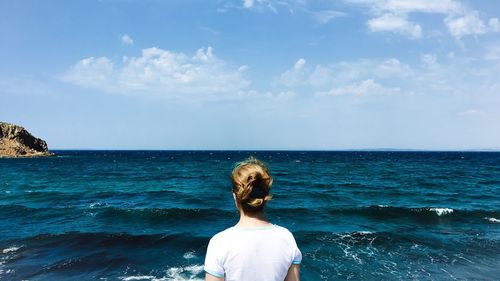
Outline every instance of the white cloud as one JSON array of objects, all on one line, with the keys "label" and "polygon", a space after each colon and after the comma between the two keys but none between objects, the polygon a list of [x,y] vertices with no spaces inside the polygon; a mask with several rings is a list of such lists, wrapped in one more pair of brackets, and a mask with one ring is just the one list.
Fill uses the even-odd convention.
[{"label": "white cloud", "polygon": [[297,70],[299,70],[303,68],[306,63],[306,60],[302,58],[300,58],[294,65],[294,69]]},{"label": "white cloud", "polygon": [[105,57],[97,58],[92,57],[83,59],[75,64],[63,77],[64,80],[80,86],[99,89],[106,92],[122,94],[172,99],[182,99],[187,97],[193,100],[216,99],[231,99],[237,97],[236,93],[245,89],[251,82],[245,78],[241,67],[231,65],[215,56],[211,47],[198,49],[194,56],[190,57],[182,53],[177,53],[154,47],[142,50],[141,56],[135,57],[124,57],[120,65]]},{"label": "white cloud", "polygon": [[455,12],[462,9],[462,5],[458,2],[453,0],[418,0],[414,1],[402,0],[347,0],[346,2],[357,4],[362,4],[367,5],[376,13],[392,12],[400,14],[406,14],[415,12],[428,13],[448,13]]},{"label": "white cloud", "polygon": [[444,21],[451,35],[457,38],[460,38],[466,35],[477,34],[483,34],[487,32],[487,29],[484,23],[479,17],[477,11],[458,17],[447,17]]},{"label": "white cloud", "polygon": [[205,49],[203,48],[198,49],[195,56],[194,55],[193,60],[198,60],[204,62],[214,61],[215,59],[215,57],[213,53],[213,48],[211,47],[209,47]]},{"label": "white cloud", "polygon": [[437,60],[437,56],[434,54],[425,54],[421,56],[421,59],[424,64],[428,66],[432,66],[436,64]]},{"label": "white cloud", "polygon": [[379,62],[371,62],[372,66],[375,71],[377,76],[382,78],[393,77],[405,77],[409,76],[412,72],[411,66],[401,63],[398,59],[394,58],[390,58]]},{"label": "white cloud", "polygon": [[255,2],[254,0],[243,0],[243,4],[245,8],[250,8],[254,6]]},{"label": "white cloud", "polygon": [[241,91],[236,95],[242,99],[250,99],[255,102],[255,101],[259,101],[264,103],[271,104],[278,102],[287,102],[295,100],[297,98],[297,94],[291,90],[287,90],[274,92],[270,91],[265,91],[263,92],[255,90],[250,90],[246,91]]},{"label": "white cloud", "polygon": [[300,58],[300,59],[296,61],[292,69],[287,70],[281,74],[277,80],[278,84],[281,84],[287,87],[292,87],[297,86],[303,83],[304,69],[305,63],[306,65],[306,60],[302,58]]},{"label": "white cloud", "polygon": [[[270,0],[242,0],[243,4],[243,7],[247,9],[256,9],[258,10],[263,8],[271,11],[274,13],[278,13],[278,11],[274,4],[275,4],[275,2],[274,2]],[[277,4],[288,5],[288,3],[286,2],[276,2],[276,5]]]},{"label": "white cloud", "polygon": [[278,76],[276,88],[280,86],[296,92],[299,97],[314,96],[350,96],[359,98],[377,96],[393,97],[397,99],[412,96],[430,100],[456,97],[467,101],[466,97],[480,93],[481,96],[486,96],[490,99],[496,99],[499,87],[497,75],[500,65],[482,60],[443,55],[438,58],[438,54],[428,53],[420,55],[420,61],[411,66],[395,58],[379,59],[365,59],[340,62],[328,65],[310,65],[295,68],[295,65]]},{"label": "white cloud", "polygon": [[81,60],[72,67],[71,73],[65,76],[65,79],[74,83],[81,86],[93,87],[110,86],[109,84],[113,74],[114,70],[113,62],[105,57],[93,58],[95,57],[90,57]]},{"label": "white cloud", "polygon": [[468,35],[483,34],[489,32],[500,31],[500,21],[496,18],[491,18],[487,25],[479,16],[478,12],[470,9],[457,0],[420,0],[416,1],[400,0],[344,0],[348,3],[353,4],[363,5],[369,8],[373,17],[366,22],[369,28],[372,32],[389,31],[406,35],[410,38],[415,39],[420,38],[422,34],[422,26],[418,23],[409,20],[410,16],[416,13],[437,14],[441,14],[445,16],[444,21],[446,28],[453,37],[460,38]]},{"label": "white cloud", "polygon": [[313,87],[320,87],[324,85],[328,85],[334,75],[334,73],[331,67],[324,66],[320,65],[317,65],[314,69],[314,71],[310,74],[308,78],[306,78]]},{"label": "white cloud", "polygon": [[317,91],[325,91],[335,87],[341,87],[362,81],[369,80],[374,78],[386,80],[389,79],[401,79],[412,75],[412,70],[410,66],[400,62],[396,57],[383,60],[370,60],[366,59],[357,61],[341,62],[330,65],[316,65],[313,67],[305,67],[306,61],[303,59],[299,59],[292,68],[287,70],[280,74],[276,80],[279,84],[288,87],[306,86],[314,88]]},{"label": "white cloud", "polygon": [[242,72],[247,70],[250,68],[246,65],[243,65],[239,67],[238,70],[238,71]]},{"label": "white cloud", "polygon": [[293,91],[283,91],[275,94],[271,93],[267,93],[266,96],[268,99],[273,101],[280,102],[284,102],[294,100],[296,97],[296,93]]},{"label": "white cloud", "polygon": [[244,0],[238,1],[242,5],[233,5],[231,0],[218,0],[219,4],[223,7],[216,9],[221,12],[226,12],[229,10],[234,10],[239,8],[243,8],[249,10],[261,12],[268,12],[270,11],[276,14],[283,12],[286,14],[293,15],[297,12],[311,17],[312,19],[321,24],[325,24],[336,18],[342,17],[347,15],[346,13],[329,9],[317,10],[317,6],[313,8],[310,2],[306,0],[281,0],[277,1],[269,0]]},{"label": "white cloud", "polygon": [[419,39],[422,35],[422,30],[420,25],[410,22],[404,17],[388,13],[376,18],[370,19],[367,23],[371,31],[376,32],[392,31],[404,34],[413,39]]},{"label": "white cloud", "polygon": [[459,112],[459,115],[464,116],[468,116],[481,114],[482,112],[476,109],[469,109],[461,112]]},{"label": "white cloud", "polygon": [[353,84],[338,88],[334,88],[326,92],[321,92],[317,94],[322,96],[326,95],[331,96],[350,95],[354,96],[377,95],[388,95],[395,94],[400,92],[400,88],[391,88],[385,87],[376,82],[372,79],[369,79]]},{"label": "white cloud", "polygon": [[[346,0],[343,1],[348,4],[362,6],[367,8],[370,17],[366,22],[368,29],[373,32],[393,32],[407,37],[411,39],[419,39],[423,37],[424,32],[423,27],[429,28],[429,22],[423,23],[419,21],[422,17],[415,17],[416,14],[437,14],[443,16],[444,29],[439,29],[433,28],[425,32],[425,34],[432,37],[446,30],[454,37],[459,38],[470,35],[484,34],[490,32],[500,32],[500,22],[499,18],[482,19],[477,11],[469,7],[460,0]],[[309,7],[313,6],[310,1],[298,0],[285,0],[281,1],[259,0],[242,0],[243,8],[258,10],[268,9],[276,13],[279,7],[285,8],[292,14],[297,10],[310,14],[314,20],[322,24],[325,24],[336,18],[346,16],[344,12],[333,10],[311,11]]]},{"label": "white cloud", "polygon": [[125,34],[121,36],[121,41],[123,45],[133,45],[134,41],[128,34]]},{"label": "white cloud", "polygon": [[336,18],[343,17],[347,15],[343,12],[331,10],[324,10],[322,11],[310,12],[313,18],[313,19],[322,24],[325,24]]},{"label": "white cloud", "polygon": [[497,18],[491,18],[489,21],[489,27],[492,32],[500,32],[500,20]]}]

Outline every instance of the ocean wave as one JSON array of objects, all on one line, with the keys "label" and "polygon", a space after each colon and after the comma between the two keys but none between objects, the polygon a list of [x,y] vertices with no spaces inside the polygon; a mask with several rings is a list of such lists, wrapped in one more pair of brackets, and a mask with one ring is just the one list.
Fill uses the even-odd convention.
[{"label": "ocean wave", "polygon": [[483,218],[490,222],[495,223],[500,223],[500,219],[499,219],[492,217],[487,217]]},{"label": "ocean wave", "polygon": [[[437,275],[428,275],[426,271],[432,272],[436,265],[442,267],[448,265],[453,269],[473,266],[468,268],[474,270],[476,266],[481,269],[488,268],[484,275],[474,275],[480,279],[495,280],[496,267],[498,256],[497,250],[500,245],[500,241],[494,237],[462,237],[458,239],[432,235],[416,235],[410,231],[371,232],[364,234],[360,231],[339,233],[324,231],[299,231],[293,233],[302,249],[309,249],[303,252],[307,265],[311,265],[326,276],[325,280],[345,279],[366,280],[409,280],[446,279]],[[378,274],[386,270],[389,274],[386,278]],[[465,280],[470,279],[472,275],[467,278],[458,278]],[[353,271],[359,273],[359,275],[353,275]],[[317,281],[321,278],[312,278]],[[376,270],[376,274],[370,274]]]},{"label": "ocean wave", "polygon": [[11,247],[6,248],[2,250],[2,253],[5,254],[15,252],[19,250],[19,248],[20,250],[22,246],[20,247],[15,246],[11,246]]},{"label": "ocean wave", "polygon": [[100,209],[96,216],[99,218],[128,219],[148,220],[151,222],[166,222],[170,221],[179,223],[187,221],[203,221],[210,219],[228,217],[233,217],[235,212],[230,212],[218,209],[209,209],[187,208],[183,209],[179,208],[134,208],[126,209],[114,207],[105,207]]},{"label": "ocean wave", "polygon": [[42,246],[46,244],[49,245],[54,243],[59,244],[57,243],[76,245],[80,246],[97,244],[104,246],[112,246],[119,245],[131,247],[144,246],[150,246],[167,244],[173,246],[177,245],[181,246],[185,245],[202,246],[206,244],[210,237],[198,236],[191,234],[193,233],[157,234],[135,234],[123,233],[101,232],[65,232],[67,233],[55,234],[42,234],[24,238],[22,241],[23,245],[35,245]]},{"label": "ocean wave", "polygon": [[[83,199],[90,200],[94,199],[113,198],[117,197],[122,198],[142,197],[175,196],[181,194],[179,191],[171,190],[141,190],[136,192],[132,191],[125,191],[115,190],[111,191],[97,190],[72,190],[66,191],[44,190],[24,190],[24,193],[30,193],[30,200],[40,201],[44,199],[54,199],[54,198],[64,200],[78,199],[79,200]],[[21,196],[25,196],[21,191],[20,193],[16,193],[16,195]]]},{"label": "ocean wave", "polygon": [[167,272],[168,279],[166,279],[170,281],[185,280],[203,280],[195,277],[198,275],[202,272],[203,272],[203,265],[188,265],[190,266],[180,267],[173,267],[168,269]]},{"label": "ocean wave", "polygon": [[500,217],[500,210],[475,210],[455,209],[447,207],[399,207],[384,205],[375,205],[373,206],[351,208],[296,208],[281,208],[277,209],[269,208],[268,213],[270,217],[277,216],[283,218],[289,218],[295,220],[301,219],[308,220],[311,218],[320,220],[330,216],[337,218],[346,217],[362,217],[377,221],[392,220],[404,220],[408,222],[408,219],[412,219],[414,223],[438,223],[442,221],[446,221],[465,222],[470,223],[472,222],[481,223],[483,217]]},{"label": "ocean wave", "polygon": [[308,231],[302,230],[300,231],[295,231],[294,234],[295,238],[306,244],[310,243],[313,241],[334,241],[348,239],[362,241],[366,240],[370,241],[377,237],[381,238],[388,237],[392,237],[393,233],[366,231],[364,230],[348,232],[339,232],[317,231]]},{"label": "ocean wave", "polygon": [[144,275],[135,275],[123,276],[119,277],[120,280],[127,281],[145,280],[152,281],[200,281],[205,280],[197,277],[203,270],[203,265],[187,265],[189,266],[177,267],[172,267],[166,270],[166,276]]},{"label": "ocean wave", "polygon": [[[0,273],[3,275],[15,272],[17,279],[36,279],[40,278],[44,280],[44,276],[57,276],[62,277],[69,272],[98,272],[102,270],[116,272],[115,279],[119,276],[123,276],[122,280],[166,280],[170,281],[185,280],[195,280],[203,269],[199,264],[201,262],[210,237],[196,236],[191,233],[140,235],[135,235],[124,233],[90,233],[71,232],[62,234],[48,234],[38,235],[22,239],[15,239],[16,245],[10,241],[4,241],[12,246],[4,248],[5,254],[0,253]],[[152,268],[145,274],[140,272],[145,268]],[[162,270],[163,265],[170,265]],[[23,246],[18,246],[21,242]],[[28,265],[25,260],[29,260]]]},{"label": "ocean wave", "polygon": [[[450,241],[444,244],[441,236],[428,234],[424,235],[416,235],[406,231],[382,231],[378,232],[372,231],[333,232],[323,231],[305,231],[295,231],[294,234],[297,243],[303,247],[319,247],[318,243],[324,246],[346,246],[359,249],[371,248],[374,247],[378,249],[396,249],[401,247],[409,249],[414,249],[421,248],[446,250],[453,251],[457,246],[456,241]],[[492,252],[500,246],[500,241],[494,238],[484,237],[462,237],[463,239],[457,244],[466,243],[477,251],[486,253]]]},{"label": "ocean wave", "polygon": [[196,254],[193,252],[192,251],[184,253],[183,258],[186,259],[192,259],[196,257]]},{"label": "ocean wave", "polygon": [[500,211],[480,210],[464,210],[445,207],[396,207],[384,205],[378,205],[369,207],[338,209],[330,210],[330,214],[343,215],[354,215],[371,217],[377,219],[386,219],[409,218],[434,220],[439,218],[442,219],[458,220],[469,219],[476,219],[484,217],[493,217],[500,214]]},{"label": "ocean wave", "polygon": [[[500,215],[500,211],[474,210],[460,210],[444,207],[421,207],[415,208],[382,206],[374,206],[355,208],[318,208],[314,209],[302,208],[270,208],[267,212],[270,216],[274,216],[295,218],[298,216],[306,218],[309,217],[315,217],[317,213],[322,213],[326,212],[332,215],[360,216],[380,218],[426,218],[431,219],[440,218],[459,219],[489,217],[493,217]],[[99,209],[98,215],[102,217],[125,218],[138,218],[156,220],[168,220],[172,219],[179,221],[186,219],[202,220],[211,219],[229,218],[234,216],[234,212],[219,209],[209,208],[127,208],[110,207],[104,204]]]},{"label": "ocean wave", "polygon": [[[141,208],[112,206],[105,202],[93,202],[82,208],[64,206],[60,207],[36,208],[19,205],[2,205],[0,209],[0,218],[11,219],[19,218],[24,221],[30,220],[40,222],[54,220],[76,220],[83,221],[82,216],[90,216],[90,221],[98,220],[104,223],[111,222],[115,225],[128,225],[137,223],[141,225],[154,227],[159,226],[186,225],[210,221],[225,223],[236,216],[234,211],[211,208]],[[485,222],[484,218],[494,218],[489,222],[495,222],[494,219],[500,217],[500,211],[486,210],[465,210],[446,207],[395,207],[383,205],[352,208],[287,208],[274,208],[270,207],[267,211],[268,217],[272,220],[277,217],[281,222],[294,221],[302,221],[306,222],[317,221],[330,217],[341,218],[360,217],[378,221],[403,220],[417,224],[436,223],[447,221],[461,223],[478,223]]]},{"label": "ocean wave", "polygon": [[439,216],[441,216],[453,213],[454,211],[453,209],[449,208],[429,208],[426,210],[434,212]]},{"label": "ocean wave", "polygon": [[131,276],[123,276],[119,278],[124,281],[142,280],[158,280],[155,276],[151,275],[133,275]]},{"label": "ocean wave", "polygon": [[374,232],[370,231],[356,231],[351,234],[358,235],[367,235],[374,234]]},{"label": "ocean wave", "polygon": [[93,209],[107,207],[108,205],[108,203],[104,202],[94,202],[89,204],[88,209]]},{"label": "ocean wave", "polygon": [[11,246],[4,249],[0,251],[0,281],[2,278],[2,276],[14,274],[16,272],[15,270],[11,268],[7,268],[5,265],[11,260],[17,258],[18,254],[17,252],[22,248],[24,247],[24,245],[22,246]]},{"label": "ocean wave", "polygon": [[0,219],[2,216],[9,217],[32,217],[37,215],[41,215],[45,218],[56,217],[60,217],[64,215],[76,215],[84,213],[88,213],[99,218],[126,219],[135,219],[164,220],[171,219],[178,222],[188,219],[200,220],[234,216],[234,212],[219,209],[209,208],[122,208],[113,206],[109,206],[106,202],[97,202],[88,204],[85,208],[67,207],[69,206],[57,207],[43,207],[35,208],[22,205],[0,205]]}]

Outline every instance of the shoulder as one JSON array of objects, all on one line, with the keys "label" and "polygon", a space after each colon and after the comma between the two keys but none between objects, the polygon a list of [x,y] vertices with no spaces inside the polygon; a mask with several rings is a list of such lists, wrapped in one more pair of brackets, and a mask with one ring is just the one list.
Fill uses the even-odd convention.
[{"label": "shoulder", "polygon": [[277,225],[275,225],[275,231],[277,232],[284,237],[288,239],[290,239],[294,240],[294,236],[293,236],[292,232],[290,232],[287,228]]},{"label": "shoulder", "polygon": [[285,227],[277,225],[274,225],[276,230],[283,233],[283,234],[292,235],[292,233]]},{"label": "shoulder", "polygon": [[210,243],[218,243],[228,239],[228,237],[232,236],[233,232],[233,227],[231,227],[219,232],[213,236],[210,240]]}]

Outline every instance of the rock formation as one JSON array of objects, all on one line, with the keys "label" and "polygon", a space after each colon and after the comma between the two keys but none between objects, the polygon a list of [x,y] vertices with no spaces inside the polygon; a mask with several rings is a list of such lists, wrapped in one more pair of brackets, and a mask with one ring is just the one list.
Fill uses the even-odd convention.
[{"label": "rock formation", "polygon": [[48,149],[47,144],[44,140],[37,138],[32,135],[25,129],[23,127],[3,122],[0,122],[0,157],[30,157],[49,156],[54,155]]}]

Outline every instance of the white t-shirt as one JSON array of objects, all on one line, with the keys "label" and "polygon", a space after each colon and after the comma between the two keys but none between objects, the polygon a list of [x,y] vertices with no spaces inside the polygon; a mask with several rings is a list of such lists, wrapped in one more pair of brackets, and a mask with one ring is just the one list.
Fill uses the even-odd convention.
[{"label": "white t-shirt", "polygon": [[302,259],[302,255],[291,232],[287,229],[283,227],[275,225],[261,227],[239,227],[233,226],[219,233],[212,237],[208,245],[204,268],[207,273],[217,277],[224,277],[226,281],[283,281],[287,274],[288,270],[292,264],[300,264]]}]

